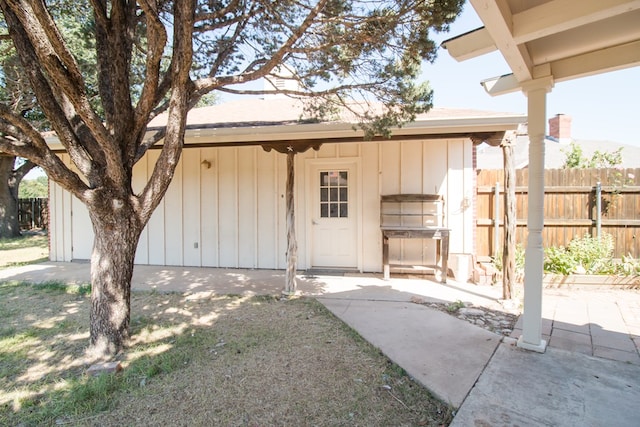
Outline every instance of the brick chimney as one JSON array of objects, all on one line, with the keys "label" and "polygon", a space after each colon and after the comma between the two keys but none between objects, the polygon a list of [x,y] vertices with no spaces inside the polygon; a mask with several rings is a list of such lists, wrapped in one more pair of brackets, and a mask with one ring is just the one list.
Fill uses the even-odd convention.
[{"label": "brick chimney", "polygon": [[571,124],[572,120],[571,116],[563,114],[557,114],[556,116],[549,119],[549,136],[553,137],[562,143],[567,143],[572,140],[571,135]]}]

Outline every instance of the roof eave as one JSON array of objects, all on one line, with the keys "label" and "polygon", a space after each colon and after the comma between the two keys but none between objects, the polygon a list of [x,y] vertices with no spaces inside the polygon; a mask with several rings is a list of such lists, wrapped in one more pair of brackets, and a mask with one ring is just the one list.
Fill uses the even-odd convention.
[{"label": "roof eave", "polygon": [[[296,124],[271,125],[267,126],[225,127],[214,128],[206,127],[187,130],[185,136],[185,146],[194,145],[208,145],[212,146],[221,145],[256,145],[281,141],[304,140],[322,140],[326,142],[343,139],[364,139],[364,132],[360,129],[354,129],[354,123],[332,123]],[[450,119],[423,119],[408,123],[401,127],[392,129],[392,135],[396,137],[409,136],[414,137],[422,135],[426,137],[433,136],[475,134],[498,132],[517,129],[519,125],[526,123],[526,115],[505,115],[503,116],[477,117],[465,117]],[[54,151],[60,151],[65,150],[57,137],[48,137],[47,142]],[[151,131],[146,134],[151,137]]]}]

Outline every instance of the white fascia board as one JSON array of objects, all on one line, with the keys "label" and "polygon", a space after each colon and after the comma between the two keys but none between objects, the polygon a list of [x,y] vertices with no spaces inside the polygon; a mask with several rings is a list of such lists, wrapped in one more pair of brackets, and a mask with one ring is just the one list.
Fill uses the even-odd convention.
[{"label": "white fascia board", "polygon": [[490,53],[498,49],[485,26],[474,30],[451,39],[446,40],[441,44],[455,60],[460,62]]},{"label": "white fascia board", "polygon": [[496,96],[516,92],[521,90],[521,83],[517,79],[514,74],[507,74],[502,76],[492,78],[484,80],[480,82],[483,87],[488,94],[492,96]]},{"label": "white fascia board", "polygon": [[[187,129],[185,137],[185,146],[193,144],[214,146],[223,144],[254,145],[278,141],[299,140],[322,140],[327,143],[331,143],[331,139],[348,138],[361,138],[365,135],[361,129],[354,130],[354,125],[349,123],[319,123],[317,124],[301,124],[243,127]],[[500,116],[462,117],[444,119],[423,119],[408,123],[399,128],[392,128],[392,136],[441,135],[449,134],[498,132],[517,129],[520,124],[526,123],[526,115],[498,115]],[[57,137],[47,137],[47,144],[54,150],[64,150]]]},{"label": "white fascia board", "polygon": [[[345,123],[325,123],[323,124],[311,124],[246,127],[188,130],[185,140],[185,144],[209,144],[213,146],[220,144],[238,143],[240,145],[292,140],[323,140],[330,144],[331,139],[348,138],[360,138],[364,136],[364,132],[360,129],[354,130],[353,124]],[[408,123],[399,128],[391,129],[393,136],[401,136],[432,135],[464,133],[495,132],[517,129],[519,125],[526,122],[526,115],[510,115],[506,116],[454,118],[456,119],[424,119]]]}]

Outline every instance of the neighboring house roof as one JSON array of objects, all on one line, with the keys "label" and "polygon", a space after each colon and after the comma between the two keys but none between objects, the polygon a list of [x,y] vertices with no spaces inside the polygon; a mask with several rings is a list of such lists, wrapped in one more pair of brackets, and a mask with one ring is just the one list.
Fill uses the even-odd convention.
[{"label": "neighboring house roof", "polygon": [[[331,121],[319,122],[304,120],[304,106],[301,101],[290,98],[273,96],[266,98],[249,98],[206,107],[192,109],[188,114],[185,144],[194,146],[257,145],[264,143],[309,140],[355,141],[363,139],[363,132],[354,130],[355,120],[347,114],[342,114]],[[417,116],[416,120],[401,127],[392,129],[392,137],[414,138],[432,138],[458,137],[491,138],[508,130],[514,130],[526,121],[526,116],[522,114],[491,112],[466,109],[433,108],[428,113]],[[152,120],[148,125],[149,133],[161,128],[166,124],[167,114],[161,114]],[[62,149],[61,145],[54,136],[46,140],[53,149]]]},{"label": "neighboring house roof", "polygon": [[[622,147],[622,157],[623,161],[620,167],[625,168],[640,168],[640,147],[616,143],[611,141],[577,140],[573,141],[582,148],[582,155],[587,158],[591,158],[596,150],[603,152],[613,152]],[[562,168],[567,156],[565,152],[570,150],[570,143],[561,143],[548,137],[545,141],[545,169],[558,169]],[[477,169],[503,169],[503,156],[501,147],[491,147],[486,144],[482,144],[477,147]],[[527,168],[529,160],[528,154],[529,140],[528,135],[519,135],[516,139],[516,143],[514,147],[514,162],[516,169]]]}]

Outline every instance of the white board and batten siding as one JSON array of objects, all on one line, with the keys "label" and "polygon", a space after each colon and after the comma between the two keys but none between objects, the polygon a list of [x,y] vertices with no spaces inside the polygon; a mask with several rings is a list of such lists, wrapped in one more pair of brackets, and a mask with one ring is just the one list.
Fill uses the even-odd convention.
[{"label": "white board and batten siding", "polygon": [[[141,235],[135,261],[139,264],[260,269],[286,269],[285,181],[286,177],[286,156],[274,151],[266,152],[259,146],[249,147],[185,148],[168,191]],[[315,174],[322,168],[350,168],[355,199],[348,212],[356,218],[354,268],[360,271],[382,272],[382,246],[380,228],[380,195],[408,193],[440,194],[445,198],[444,225],[451,228],[450,253],[473,253],[473,187],[472,142],[467,139],[446,140],[367,142],[322,145],[319,151],[310,150],[296,156],[295,196],[298,245],[298,268],[312,268],[314,209]],[[93,232],[85,206],[52,182],[51,187],[51,261],[85,260],[90,258]],[[391,263],[431,263],[435,255],[435,242],[420,240],[392,241],[390,249]],[[152,149],[134,168],[133,191],[141,191],[153,169],[160,151]],[[69,156],[62,155],[63,160],[69,164]]]}]

